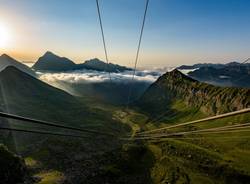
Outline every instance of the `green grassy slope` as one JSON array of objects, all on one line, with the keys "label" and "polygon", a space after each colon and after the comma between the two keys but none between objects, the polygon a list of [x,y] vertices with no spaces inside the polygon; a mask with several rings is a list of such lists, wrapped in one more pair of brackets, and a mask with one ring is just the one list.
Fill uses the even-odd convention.
[{"label": "green grassy slope", "polygon": [[[249,132],[242,132],[196,135],[189,135],[173,138],[163,138],[156,141],[140,141],[136,143],[145,146],[143,147],[153,154],[153,164],[148,168],[151,180],[149,183],[169,183],[173,184],[178,183],[190,183],[194,184],[201,183],[216,183],[223,184],[248,183],[250,176],[249,158],[250,154],[250,139]],[[132,127],[136,127],[136,130],[151,130],[155,128],[181,123],[202,118],[208,116],[199,110],[189,107],[184,103],[179,101],[172,105],[172,109],[178,108],[178,113],[172,116],[170,114],[166,113],[164,118],[151,122],[152,119],[144,114],[140,114],[139,112],[131,111],[123,122],[126,123]],[[213,128],[228,125],[240,124],[249,122],[250,118],[250,113],[242,115],[239,115],[232,117],[206,122],[200,123],[190,126],[172,129],[167,132],[177,132],[203,129],[208,128]],[[130,135],[133,137],[135,132],[133,130]],[[135,144],[135,142],[130,143]]]}]

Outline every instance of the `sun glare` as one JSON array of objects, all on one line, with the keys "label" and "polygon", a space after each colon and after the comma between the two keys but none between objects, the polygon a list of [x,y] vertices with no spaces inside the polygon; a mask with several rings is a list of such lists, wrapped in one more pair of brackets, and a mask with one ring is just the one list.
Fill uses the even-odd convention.
[{"label": "sun glare", "polygon": [[0,23],[0,48],[4,48],[7,47],[10,40],[10,36],[8,28],[3,24]]}]

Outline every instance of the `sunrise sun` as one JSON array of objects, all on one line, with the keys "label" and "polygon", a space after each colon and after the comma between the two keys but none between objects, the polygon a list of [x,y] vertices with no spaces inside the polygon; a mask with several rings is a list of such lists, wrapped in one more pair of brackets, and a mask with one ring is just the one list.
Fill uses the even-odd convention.
[{"label": "sunrise sun", "polygon": [[10,41],[10,33],[7,26],[4,24],[0,23],[0,48],[4,48],[7,47]]}]

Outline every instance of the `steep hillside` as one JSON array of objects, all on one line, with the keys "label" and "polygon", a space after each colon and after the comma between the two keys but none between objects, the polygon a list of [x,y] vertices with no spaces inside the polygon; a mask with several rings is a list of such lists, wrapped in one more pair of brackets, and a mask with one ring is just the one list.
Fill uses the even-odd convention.
[{"label": "steep hillside", "polygon": [[221,87],[217,87],[204,83],[199,82],[183,74],[177,70],[162,75],[155,83],[153,83],[139,100],[138,105],[143,109],[147,111],[152,113],[156,113],[167,110],[171,109],[172,104],[179,100],[183,102],[190,107],[194,107],[198,108],[203,112],[207,114],[216,114],[242,109],[250,106],[250,90],[246,89],[237,88]]},{"label": "steep hillside", "polygon": [[[37,119],[53,121],[63,124],[69,124],[73,126],[82,126],[89,123],[92,119],[88,114],[89,110],[85,105],[81,103],[74,97],[63,91],[53,87],[21,71],[14,67],[10,66],[0,73],[0,109],[5,112]],[[16,150],[21,151],[26,150],[26,146],[33,144],[37,141],[41,140],[42,136],[31,134],[23,134],[12,132],[12,134],[8,136],[8,141],[5,139],[8,134],[2,138],[3,143],[4,141],[9,147],[14,141]],[[42,126],[32,124],[25,122],[18,122],[10,119],[6,119],[1,122],[0,126],[20,128],[37,128],[45,130],[54,130],[50,127]],[[82,121],[86,118],[90,118],[90,121]]]},{"label": "steep hillside", "polygon": [[[73,105],[78,104],[78,102],[74,97],[63,91],[53,87],[37,79],[30,76],[14,67],[8,67],[0,73],[1,105],[1,109],[13,113],[17,113],[23,111],[27,111],[25,114],[28,114],[28,111],[30,112],[29,114],[35,113],[38,109],[41,115],[45,111],[51,111],[51,114],[60,107],[61,109],[66,111]],[[46,115],[49,116],[49,114]]]},{"label": "steep hillside", "polygon": [[16,60],[5,54],[4,54],[0,56],[0,71],[3,71],[6,67],[11,66],[13,66],[26,73],[32,76],[35,76],[36,75],[34,71],[25,65],[21,63]]}]

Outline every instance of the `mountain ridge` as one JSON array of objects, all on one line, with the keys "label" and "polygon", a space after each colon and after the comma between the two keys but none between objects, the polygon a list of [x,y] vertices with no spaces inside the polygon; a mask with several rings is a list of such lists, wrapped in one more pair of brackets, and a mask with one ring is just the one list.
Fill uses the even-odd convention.
[{"label": "mountain ridge", "polygon": [[8,67],[9,66],[13,66],[26,73],[34,77],[36,76],[35,72],[27,66],[18,61],[6,54],[2,54],[0,57],[0,71],[2,71]]},{"label": "mountain ridge", "polygon": [[204,83],[200,82],[185,75],[176,69],[174,71],[168,72],[158,78],[158,80],[149,87],[140,99],[136,102],[138,106],[147,111],[154,109],[154,113],[158,113],[157,109],[161,111],[171,108],[171,104],[175,101],[180,100],[189,106],[199,108],[203,112],[207,114],[218,114],[228,112],[245,108],[250,106],[250,90],[248,89],[228,87],[219,87]]},{"label": "mountain ridge", "polygon": [[109,72],[121,72],[127,70],[131,70],[130,68],[123,66],[122,66],[115,64],[110,63],[108,64],[96,58],[88,60],[83,63],[77,64],[75,63],[71,60],[65,57],[61,57],[49,51],[47,51],[43,56],[39,58],[37,62],[32,66],[32,68],[38,71],[43,71],[60,72],[76,70],[83,70],[81,69],[93,70]]},{"label": "mountain ridge", "polygon": [[[186,69],[195,69],[203,67],[212,67],[218,69],[223,68],[227,66],[237,66],[241,65],[241,63],[234,61],[233,62],[225,63],[226,64],[216,63],[199,63],[191,65],[182,65],[176,68],[181,70]],[[246,63],[245,65],[247,65]]]}]

